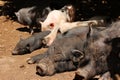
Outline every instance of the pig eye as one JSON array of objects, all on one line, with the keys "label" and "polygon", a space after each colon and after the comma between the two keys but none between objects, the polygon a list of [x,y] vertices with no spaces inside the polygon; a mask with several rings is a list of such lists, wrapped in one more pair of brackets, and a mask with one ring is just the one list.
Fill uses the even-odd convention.
[{"label": "pig eye", "polygon": [[64,12],[64,10],[60,10],[63,12]]},{"label": "pig eye", "polygon": [[65,9],[61,9],[61,12],[65,12]]}]

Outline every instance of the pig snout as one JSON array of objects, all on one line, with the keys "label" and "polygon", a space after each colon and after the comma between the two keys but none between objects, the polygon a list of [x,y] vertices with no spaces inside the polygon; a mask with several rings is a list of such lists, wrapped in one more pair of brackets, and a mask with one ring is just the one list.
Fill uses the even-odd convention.
[{"label": "pig snout", "polygon": [[12,53],[12,55],[17,55],[18,53],[18,51],[13,50]]},{"label": "pig snout", "polygon": [[37,73],[41,76],[50,76],[54,74],[55,72],[55,68],[53,63],[50,59],[49,61],[44,60],[44,62],[41,62],[42,60],[37,64],[36,69]]},{"label": "pig snout", "polygon": [[48,65],[43,63],[39,63],[36,67],[36,69],[37,73],[41,76],[50,76],[54,74],[55,72],[54,68],[55,69],[53,66],[54,65]]}]

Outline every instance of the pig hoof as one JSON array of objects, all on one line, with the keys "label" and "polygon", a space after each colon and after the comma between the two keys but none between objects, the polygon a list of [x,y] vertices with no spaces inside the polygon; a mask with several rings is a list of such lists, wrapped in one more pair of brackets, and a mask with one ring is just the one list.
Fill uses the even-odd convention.
[{"label": "pig hoof", "polygon": [[42,41],[43,44],[47,46],[48,42],[49,42],[49,38],[44,38]]},{"label": "pig hoof", "polygon": [[33,64],[37,62],[36,61],[30,58],[27,60],[28,65],[29,64]]},{"label": "pig hoof", "polygon": [[29,33],[32,35],[35,33],[33,31]]},{"label": "pig hoof", "polygon": [[75,74],[75,76],[73,80],[84,80],[84,77],[81,76],[77,74]]},{"label": "pig hoof", "polygon": [[43,38],[42,43],[46,45],[47,43],[45,39],[44,40]]},{"label": "pig hoof", "polygon": [[32,29],[31,28],[29,32],[32,36],[34,34],[34,30]]}]

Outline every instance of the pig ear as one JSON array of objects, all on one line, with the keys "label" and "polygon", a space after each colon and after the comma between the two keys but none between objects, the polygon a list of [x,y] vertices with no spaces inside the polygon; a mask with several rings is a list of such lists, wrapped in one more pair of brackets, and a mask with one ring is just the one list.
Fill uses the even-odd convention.
[{"label": "pig ear", "polygon": [[15,12],[15,15],[18,16],[20,14],[17,12]]},{"label": "pig ear", "polygon": [[68,5],[67,7],[68,9],[72,9],[72,5]]},{"label": "pig ear", "polygon": [[74,49],[73,51],[72,49],[72,55],[77,58],[80,57],[78,58],[83,58],[84,57],[84,53],[82,51]]},{"label": "pig ear", "polygon": [[44,23],[41,21],[38,22],[42,25]]},{"label": "pig ear", "polygon": [[89,26],[89,29],[87,35],[87,39],[91,37],[93,34],[93,30],[91,26]]}]

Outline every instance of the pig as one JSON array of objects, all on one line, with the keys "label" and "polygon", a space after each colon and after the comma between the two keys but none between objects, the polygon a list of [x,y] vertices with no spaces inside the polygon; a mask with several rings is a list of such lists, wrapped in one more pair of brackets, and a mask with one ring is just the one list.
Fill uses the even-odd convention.
[{"label": "pig", "polygon": [[42,41],[44,37],[50,33],[50,31],[42,31],[44,32],[37,33],[25,39],[20,39],[20,40],[16,45],[12,52],[13,55],[20,55],[28,53],[30,53],[35,50],[41,48],[43,45]]},{"label": "pig", "polygon": [[[72,60],[73,58],[72,59],[73,55],[71,54],[76,53],[77,56],[78,51],[77,53],[76,47],[80,45],[81,47],[80,46],[81,50],[84,46],[83,45],[86,40],[87,33],[89,32],[89,27],[83,27],[81,28],[76,28],[76,33],[78,30],[78,33],[74,34],[68,33],[72,35],[67,35],[62,38],[58,39],[55,40],[51,46],[49,46],[48,50],[44,53],[43,54],[39,54],[30,58],[31,59],[27,60],[27,63],[31,64],[32,63],[36,63],[34,62],[38,63],[36,67],[37,73],[39,73],[39,75],[44,76],[50,76],[58,72],[62,72],[67,71],[76,70],[78,67],[78,63],[77,65],[76,61]],[[80,55],[84,54],[82,53],[80,54],[78,55]],[[81,58],[83,58],[82,56]]]},{"label": "pig", "polygon": [[40,12],[35,11],[37,7],[36,6],[32,6],[32,7],[23,8],[21,9],[17,12],[15,12],[15,14],[18,20],[18,22],[22,23],[20,24],[28,25],[30,29],[30,33],[33,34],[34,32],[34,28],[33,30],[34,27],[41,30],[41,23],[40,25],[39,21],[44,21],[46,18],[47,14],[51,11],[50,7],[45,7],[47,8],[43,9],[43,12],[41,16]]},{"label": "pig", "polygon": [[[76,70],[76,75],[74,80],[88,80],[95,76],[96,75],[100,74],[102,75],[108,71],[110,72],[112,78],[114,78],[113,75],[116,74],[120,74],[120,56],[119,58],[120,50],[120,32],[119,34],[120,30],[120,21],[118,22],[116,22],[111,25],[111,27],[96,34],[91,33],[88,37],[88,39],[85,44],[83,50],[79,51],[81,50],[77,50],[80,52],[82,51],[83,53],[83,55],[81,55],[76,59],[74,59],[74,56],[72,60],[75,60],[79,65],[79,67],[77,71]],[[82,58],[81,60],[81,56],[84,56],[83,60]],[[79,79],[78,77],[79,74]],[[79,49],[79,47],[77,48]]]}]

